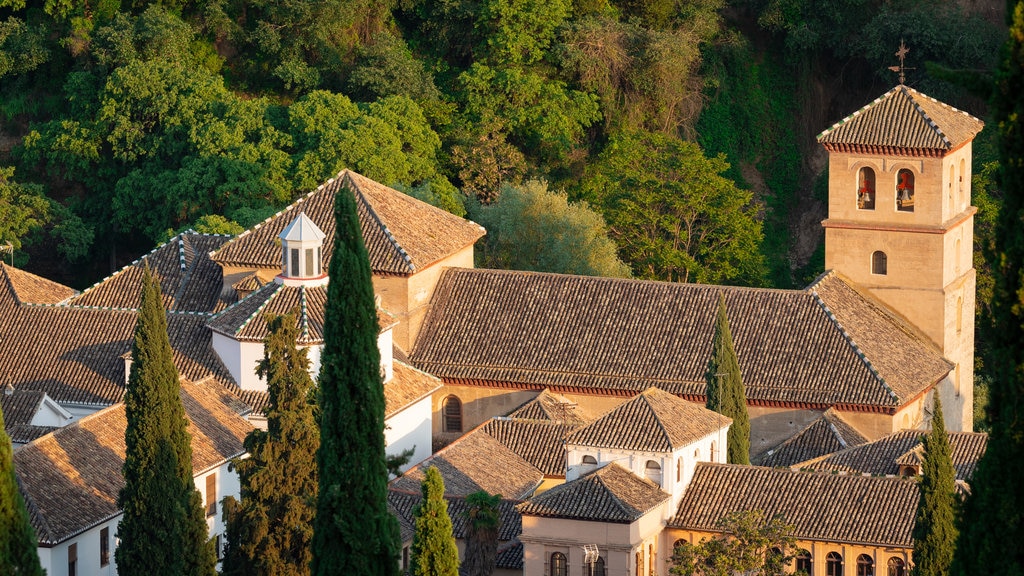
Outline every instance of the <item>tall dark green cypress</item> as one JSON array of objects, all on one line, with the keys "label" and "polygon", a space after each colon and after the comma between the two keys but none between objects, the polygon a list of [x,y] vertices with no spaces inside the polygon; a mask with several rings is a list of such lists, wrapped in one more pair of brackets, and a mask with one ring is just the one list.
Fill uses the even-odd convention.
[{"label": "tall dark green cypress", "polygon": [[948,576],[953,557],[958,533],[955,525],[956,489],[956,474],[953,465],[948,435],[945,429],[940,399],[937,390],[934,395],[932,430],[923,440],[924,455],[922,466],[922,475],[919,481],[920,496],[913,533],[914,543],[913,555],[914,567],[913,576]]},{"label": "tall dark green cypress", "polygon": [[187,423],[180,398],[178,374],[173,362],[159,284],[147,267],[144,272],[142,294],[132,349],[132,364],[124,402],[127,422],[125,434],[126,456],[123,471],[125,483],[118,498],[124,515],[118,527],[119,546],[114,553],[119,573],[123,576],[211,576],[215,573],[216,555],[208,535],[200,497],[194,486],[191,459],[191,438],[186,429]]},{"label": "tall dark green cypress", "polygon": [[31,525],[25,503],[19,490],[14,470],[11,439],[6,433],[2,411],[0,411],[0,574],[14,574],[28,576],[43,576],[37,550],[37,540]]},{"label": "tall dark green cypress", "polygon": [[453,533],[452,523],[447,510],[447,502],[444,496],[445,488],[442,476],[436,468],[432,466],[426,470],[421,486],[422,498],[413,510],[415,527],[414,537],[411,547],[412,553],[410,571],[410,576],[459,576],[459,556]]},{"label": "tall dark green cypress", "polygon": [[317,513],[314,529],[312,572],[317,576],[340,575],[353,576],[398,574],[399,541],[397,520],[387,511],[387,473],[384,439],[384,399],[377,336],[379,331],[369,261],[361,234],[353,192],[342,188],[335,197],[335,243],[329,271],[330,280],[324,326],[324,342],[319,379],[319,396],[321,443],[317,456],[320,478]]},{"label": "tall dark green cypress", "polygon": [[992,324],[987,331],[991,349],[986,361],[994,373],[989,392],[988,418],[990,433],[987,449],[971,481],[972,489],[961,514],[960,535],[954,561],[953,574],[999,576],[1021,573],[1024,568],[1024,444],[1024,293],[1024,142],[1024,42],[1024,0],[1008,0],[1007,7],[1009,38],[1004,46],[994,88],[992,108],[998,131],[1000,160],[999,182],[1004,196],[989,260],[993,265],[995,283],[992,301]]},{"label": "tall dark green cypress", "polygon": [[707,408],[730,417],[733,421],[728,436],[728,462],[734,464],[749,464],[750,426],[744,386],[729,326],[724,295],[720,295],[712,347],[712,352],[706,374],[706,386]]},{"label": "tall dark green cypress", "polygon": [[266,431],[254,430],[246,437],[245,447],[249,457],[234,462],[241,483],[241,502],[237,505],[225,503],[225,514],[228,524],[228,549],[223,566],[222,575],[289,576],[309,575],[318,480],[316,456],[320,432],[314,417],[314,407],[310,397],[314,385],[308,373],[309,363],[305,349],[297,349],[296,342],[299,335],[295,314],[273,317],[269,322],[270,332],[264,341],[264,357],[258,368],[260,375],[266,377],[269,396]]}]

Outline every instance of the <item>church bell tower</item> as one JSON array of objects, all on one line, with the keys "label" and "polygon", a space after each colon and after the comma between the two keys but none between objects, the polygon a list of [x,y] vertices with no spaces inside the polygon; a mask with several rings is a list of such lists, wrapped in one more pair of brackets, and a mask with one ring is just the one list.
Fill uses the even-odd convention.
[{"label": "church bell tower", "polygon": [[978,119],[901,84],[817,136],[829,155],[829,214],[823,225],[825,229],[825,267],[846,276],[915,326],[937,346],[954,367],[936,389],[942,398],[946,427],[951,430],[972,430],[975,291],[976,276],[972,261],[974,213],[970,196],[972,141],[984,124]]}]

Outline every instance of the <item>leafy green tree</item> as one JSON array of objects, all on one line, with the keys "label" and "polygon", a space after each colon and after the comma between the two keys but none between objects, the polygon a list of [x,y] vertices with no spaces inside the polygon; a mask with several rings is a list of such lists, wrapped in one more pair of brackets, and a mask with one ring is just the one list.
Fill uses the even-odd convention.
[{"label": "leafy green tree", "polygon": [[1019,98],[1024,91],[1024,0],[1012,0],[1007,3],[1008,38],[1001,55],[1001,65],[996,75],[992,106],[999,133],[1000,183],[1004,197],[989,261],[993,262],[994,282],[992,305],[992,324],[988,332],[990,350],[988,362],[993,378],[990,386],[988,419],[991,429],[986,452],[979,463],[972,480],[972,489],[962,512],[959,537],[952,573],[966,575],[1016,575],[1024,564],[1024,549],[1019,545],[1024,536],[1024,483],[1024,387],[1024,279],[1024,237],[1020,223],[1024,215],[1024,99]]},{"label": "leafy green tree", "polygon": [[945,429],[940,399],[937,390],[934,395],[932,430],[923,440],[924,456],[922,466],[922,476],[919,480],[920,497],[914,525],[913,574],[917,576],[947,576],[952,562],[958,533],[955,524],[955,510],[957,503],[955,476],[948,435]]},{"label": "leafy green tree", "polygon": [[15,169],[10,167],[0,167],[0,245],[10,243],[16,251],[22,247],[22,238],[32,231],[42,228],[50,220],[50,203],[38,185],[20,184],[12,180]]},{"label": "leafy green tree", "polygon": [[466,501],[468,505],[467,514],[469,522],[466,537],[465,557],[459,570],[460,576],[489,576],[493,573],[496,563],[498,539],[501,522],[499,506],[501,502],[501,494],[492,495],[483,490],[467,495]]},{"label": "leafy green tree", "polygon": [[41,567],[37,550],[37,540],[31,525],[25,504],[19,489],[13,465],[11,440],[5,430],[2,410],[0,412],[0,574],[11,574],[31,576],[42,576],[44,572]]},{"label": "leafy green tree", "polygon": [[759,250],[762,234],[757,207],[750,194],[720,175],[729,167],[723,157],[707,158],[696,144],[650,132],[631,132],[613,136],[596,163],[591,166],[580,185],[579,196],[602,210],[624,261],[629,264],[637,277],[677,282],[762,284],[764,280],[763,260]]},{"label": "leafy green tree", "polygon": [[255,430],[246,436],[245,447],[249,456],[232,463],[239,475],[242,501],[237,506],[227,505],[224,510],[233,509],[233,515],[228,518],[230,538],[222,574],[237,574],[300,576],[310,574],[312,526],[315,517],[318,482],[316,455],[319,444],[319,429],[314,417],[313,395],[314,385],[308,372],[309,364],[305,349],[297,349],[296,342],[300,335],[294,313],[269,320],[270,332],[264,341],[264,357],[257,369],[259,375],[266,378],[269,403],[266,409],[267,431]]},{"label": "leafy green tree", "polygon": [[382,31],[374,36],[372,43],[361,46],[356,50],[356,65],[348,77],[348,90],[357,100],[371,102],[391,95],[404,95],[416,101],[437,100],[441,95],[428,71],[424,67],[423,62],[415,58],[405,41],[388,31]]},{"label": "leafy green tree", "polygon": [[320,475],[313,544],[312,573],[318,576],[337,575],[395,575],[398,570],[398,522],[387,510],[387,472],[384,441],[384,401],[377,336],[379,330],[368,255],[361,235],[353,191],[344,188],[335,195],[336,230],[324,324],[324,342],[319,379],[320,439],[317,461]]},{"label": "leafy green tree", "polygon": [[711,353],[706,376],[706,408],[727,416],[733,420],[728,433],[728,462],[732,464],[749,464],[750,426],[744,386],[729,326],[724,295],[720,295]]},{"label": "leafy green tree", "polygon": [[500,197],[492,204],[474,210],[472,218],[488,230],[487,242],[479,255],[484,267],[615,277],[630,277],[629,268],[618,259],[614,242],[609,239],[603,218],[584,203],[569,203],[565,194],[549,191],[547,182],[532,180],[518,186],[504,186]]},{"label": "leafy green tree", "polygon": [[124,402],[127,422],[125,434],[126,454],[123,471],[125,483],[117,500],[124,514],[118,528],[120,543],[115,553],[119,574],[152,576],[169,575],[211,576],[215,574],[216,552],[207,534],[206,522],[199,495],[194,486],[191,452],[191,437],[186,430],[187,423],[179,394],[178,374],[173,362],[158,280],[147,267],[144,272],[141,303],[132,346],[132,363]]},{"label": "leafy green tree", "polygon": [[674,549],[671,559],[669,573],[678,576],[732,576],[737,573],[767,576],[782,576],[792,558],[795,547],[794,527],[786,522],[782,516],[778,515],[769,518],[760,510],[734,512],[718,520],[717,528],[721,535],[710,539],[706,539],[695,545],[685,542]]},{"label": "leafy green tree", "polygon": [[451,521],[444,496],[444,483],[440,473],[435,467],[431,466],[426,470],[422,485],[422,498],[413,510],[415,529],[411,550],[410,575],[415,576],[456,576],[459,572],[459,559]]}]

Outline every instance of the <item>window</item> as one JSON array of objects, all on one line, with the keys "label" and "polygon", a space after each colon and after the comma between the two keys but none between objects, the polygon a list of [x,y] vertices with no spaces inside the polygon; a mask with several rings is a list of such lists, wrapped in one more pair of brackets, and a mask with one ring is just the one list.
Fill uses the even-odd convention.
[{"label": "window", "polygon": [[580,474],[586,474],[596,469],[598,465],[597,459],[593,456],[589,455],[583,455],[581,462],[581,469]]},{"label": "window", "polygon": [[110,560],[109,549],[109,528],[105,527],[100,530],[100,566],[103,567],[108,565]]},{"label": "window", "polygon": [[948,200],[951,211],[955,211],[954,199],[953,192],[954,181],[955,179],[954,166],[951,165],[949,169],[948,194]]},{"label": "window", "polygon": [[304,250],[305,254],[305,272],[304,277],[311,277],[315,275],[314,272],[315,267],[314,264],[314,250],[311,248]]},{"label": "window", "polygon": [[206,477],[206,508],[207,516],[212,516],[217,514],[217,476],[215,472]]},{"label": "window", "polygon": [[872,269],[872,274],[881,275],[887,275],[887,255],[881,251],[875,251],[872,255],[871,263]]},{"label": "window", "polygon": [[659,463],[653,460],[648,460],[645,465],[645,477],[660,486],[662,481],[662,471]]},{"label": "window", "polygon": [[795,557],[795,568],[796,572],[808,575],[812,574],[813,565],[812,564],[812,558],[809,551],[801,549],[798,552]]},{"label": "window", "polygon": [[290,261],[291,267],[290,277],[296,278],[300,276],[299,267],[299,250],[294,248],[290,250]]},{"label": "window", "polygon": [[604,559],[602,557],[598,557],[591,567],[591,576],[606,576],[605,563]]},{"label": "window", "polygon": [[862,167],[858,173],[857,196],[857,205],[859,209],[866,210],[874,210],[876,197],[875,188],[875,173],[873,169],[866,167]]},{"label": "window", "polygon": [[963,305],[963,301],[962,297],[958,296],[956,306],[956,330],[959,334],[962,330],[962,319]]},{"label": "window", "polygon": [[73,543],[68,546],[67,554],[68,570],[68,576],[76,576],[77,572],[77,544]]},{"label": "window", "polygon": [[843,563],[842,556],[836,552],[830,552],[826,558],[826,576],[843,576]]},{"label": "window", "polygon": [[914,175],[909,169],[901,169],[897,174],[896,197],[896,205],[898,211],[909,212],[914,212]]},{"label": "window", "polygon": [[676,475],[676,480],[677,482],[681,482],[682,463],[682,458],[678,458],[676,462],[677,463],[676,470],[677,474]]},{"label": "window", "polygon": [[567,568],[567,560],[565,555],[560,552],[556,552],[551,555],[551,563],[550,570],[551,576],[567,576],[568,571]]},{"label": "window", "polygon": [[318,276],[322,274],[321,268],[322,264],[321,259],[321,247],[317,246],[315,249],[315,266],[314,275]]},{"label": "window", "polygon": [[862,554],[857,557],[857,569],[856,576],[874,576],[874,563],[871,557],[865,554]]},{"label": "window", "polygon": [[958,208],[962,208],[965,203],[965,196],[964,175],[966,172],[966,163],[964,159],[961,158],[959,168],[958,197]]},{"label": "window", "polygon": [[717,443],[713,440],[711,444],[710,457],[710,461],[712,462],[716,462],[717,448]]},{"label": "window", "polygon": [[224,555],[224,551],[222,535],[218,534],[214,537],[215,543],[215,551],[217,560],[219,561],[223,560]]},{"label": "window", "polygon": [[888,576],[906,576],[905,563],[902,558],[895,557],[891,557],[888,562]]},{"label": "window", "polygon": [[462,405],[460,400],[454,395],[447,396],[443,403],[443,414],[444,432],[450,432],[461,433],[463,428],[462,419]]},{"label": "window", "polygon": [[289,251],[286,246],[282,246],[282,254],[283,274],[287,276],[288,266],[288,255]]},{"label": "window", "polygon": [[637,551],[635,555],[636,567],[636,576],[645,576],[643,572],[643,548]]},{"label": "window", "polygon": [[402,571],[406,574],[409,570],[409,547],[403,547],[402,558]]}]

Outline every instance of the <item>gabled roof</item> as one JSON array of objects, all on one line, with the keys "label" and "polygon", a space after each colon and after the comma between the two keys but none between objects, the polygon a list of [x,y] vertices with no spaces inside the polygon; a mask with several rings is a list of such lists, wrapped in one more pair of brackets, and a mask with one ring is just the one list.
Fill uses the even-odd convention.
[{"label": "gabled roof", "polygon": [[408,275],[468,246],[484,235],[484,230],[478,225],[453,215],[350,171],[345,170],[279,213],[254,228],[244,232],[211,255],[212,260],[223,265],[262,268],[280,268],[281,250],[278,236],[301,210],[324,232],[323,266],[327,270],[333,250],[335,223],[333,208],[335,194],[347,187],[355,193],[358,214],[372,269],[375,273]]},{"label": "gabled roof", "polygon": [[659,505],[669,499],[669,495],[652,482],[638,477],[614,462],[575,480],[555,487],[519,505],[517,509],[521,515],[628,524],[634,522]]},{"label": "gabled roof", "polygon": [[17,425],[31,424],[32,420],[41,407],[43,400],[46,396],[44,392],[31,390],[17,390],[9,386],[4,389],[0,389],[0,410],[3,414],[5,429]]},{"label": "gabled roof", "polygon": [[[55,545],[121,513],[117,504],[118,494],[124,483],[122,474],[125,452],[124,436],[126,424],[124,405],[118,404],[82,419],[22,447],[14,455],[14,465],[37,537],[42,545]],[[188,429],[192,439],[193,471],[199,473],[243,452],[243,439],[252,427],[222,403],[217,391],[182,381],[181,397],[190,425]]]},{"label": "gabled roof", "polygon": [[576,429],[575,425],[539,420],[531,420],[515,418],[492,418],[481,427],[480,431],[489,435],[501,443],[513,452],[537,468],[546,476],[564,477],[566,472],[566,453],[564,443],[567,436]]},{"label": "gabled roof", "polygon": [[[882,475],[898,474],[900,464],[914,464],[920,462],[921,438],[929,432],[922,430],[902,430],[872,442],[843,450],[816,460],[799,464],[805,467],[820,470],[846,471]],[[948,432],[952,452],[951,456],[958,480],[969,482],[977,465],[987,446],[988,437],[985,433],[962,432]]]},{"label": "gabled roof", "polygon": [[940,102],[904,85],[899,85],[866,106],[821,133],[817,140],[830,150],[873,149],[875,153],[922,153],[929,151],[941,154],[951,150],[972,139],[984,127],[982,122],[966,113]]},{"label": "gabled roof", "polygon": [[780,514],[795,527],[793,535],[800,540],[812,540],[873,546],[913,547],[912,533],[919,496],[917,482],[903,478],[888,478],[826,473],[798,472],[792,470],[721,464],[698,463],[693,477],[678,506],[676,514],[668,523],[669,527],[717,533],[717,521],[730,513],[741,511],[760,510],[768,517]]},{"label": "gabled roof", "polygon": [[6,284],[16,302],[20,304],[56,304],[64,301],[76,295],[77,291],[71,288],[35,275],[0,262],[0,283]]},{"label": "gabled roof", "polygon": [[208,321],[208,326],[213,330],[239,341],[262,342],[269,334],[268,318],[295,312],[296,322],[300,335],[296,342],[303,345],[323,343],[323,326],[327,295],[327,285],[313,287],[301,286],[288,286],[274,282],[270,282],[238,302],[228,307]]},{"label": "gabled roof", "polygon": [[509,418],[517,419],[538,420],[563,423],[576,426],[584,424],[593,419],[585,409],[561,395],[554,393],[545,388],[535,397],[508,414]]},{"label": "gabled roof", "polygon": [[769,451],[758,464],[769,467],[788,467],[851,447],[866,444],[869,440],[843,419],[837,411],[829,409],[810,424],[777,447]]},{"label": "gabled roof", "polygon": [[[864,325],[882,325],[890,328],[876,343],[871,332],[847,331],[814,290],[772,290],[576,276],[530,272],[452,268],[443,273],[411,357],[415,366],[449,381],[514,384],[521,387],[631,395],[653,386],[696,400],[703,398],[719,295],[725,296],[733,336],[749,402],[771,405],[801,404],[821,408],[840,405],[845,409],[896,409],[940,381],[952,367],[935,348],[921,341],[913,330],[898,328],[899,321],[880,308],[860,304],[856,310],[872,316]],[[904,349],[917,353],[903,362],[875,362],[861,350],[870,349],[891,356]],[[860,297],[854,292],[830,305],[837,308]]]},{"label": "gabled roof", "polygon": [[568,436],[566,443],[571,445],[650,452],[672,452],[729,426],[732,419],[657,388],[652,387]]}]

